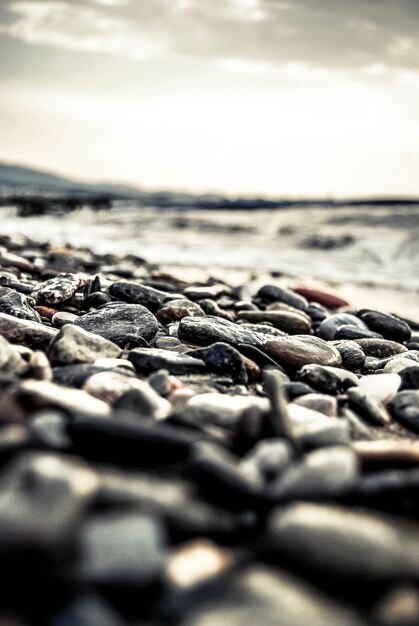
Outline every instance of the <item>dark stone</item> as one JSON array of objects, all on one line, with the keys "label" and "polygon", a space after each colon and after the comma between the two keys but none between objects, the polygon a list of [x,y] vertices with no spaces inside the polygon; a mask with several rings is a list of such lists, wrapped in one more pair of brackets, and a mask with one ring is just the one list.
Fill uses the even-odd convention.
[{"label": "dark stone", "polygon": [[83,305],[85,309],[96,308],[96,309],[105,304],[110,303],[111,299],[108,295],[102,292],[94,292],[89,294],[89,296],[85,298]]},{"label": "dark stone", "polygon": [[204,316],[205,314],[203,309],[196,303],[186,299],[175,299],[159,308],[156,314],[156,317],[161,324],[168,324],[179,320],[187,316]]},{"label": "dark stone", "polygon": [[401,344],[391,340],[374,338],[365,338],[355,340],[364,352],[366,356],[371,356],[380,359],[407,352],[407,348]]},{"label": "dark stone", "polygon": [[148,341],[154,338],[158,327],[157,320],[147,308],[138,304],[133,304],[111,303],[100,309],[80,317],[73,325],[83,329],[89,332],[98,334],[124,348],[135,347],[138,343],[144,339]]},{"label": "dark stone", "polygon": [[385,314],[377,311],[363,309],[358,311],[358,315],[368,326],[371,330],[381,334],[384,338],[402,343],[409,340],[411,335],[411,329],[407,323],[390,315]]},{"label": "dark stone", "polygon": [[305,315],[298,312],[265,310],[267,311],[242,311],[240,314],[241,319],[247,320],[251,322],[266,322],[270,323],[276,328],[288,334],[303,334],[310,333],[311,329],[311,323],[309,318]]},{"label": "dark stone", "polygon": [[336,336],[339,329],[343,326],[348,326],[353,327],[361,332],[369,330],[366,324],[356,316],[349,313],[335,313],[337,314],[330,315],[323,320],[317,330],[318,336],[326,340],[332,340],[336,338],[344,338]]},{"label": "dark stone", "polygon": [[412,367],[407,367],[403,369],[398,372],[401,378],[401,384],[399,388],[400,391],[408,389],[414,389],[419,390],[419,365],[412,365]]},{"label": "dark stone", "polygon": [[307,384],[312,388],[320,392],[335,395],[340,392],[344,391],[355,384],[349,373],[346,377],[343,369],[342,371],[342,375],[338,375],[333,371],[322,366],[309,364],[301,368],[297,373],[297,379]]},{"label": "dark stone", "polygon": [[369,339],[382,339],[383,337],[381,334],[368,329],[361,329],[351,325],[342,325],[337,331],[334,338],[337,340],[346,340]]},{"label": "dark stone", "polygon": [[334,347],[338,350],[342,358],[342,363],[343,367],[349,370],[354,371],[358,370],[362,368],[365,362],[365,355],[362,349],[356,342],[348,340],[341,340],[339,341],[334,341],[333,343]]},{"label": "dark stone", "polygon": [[391,408],[394,415],[398,421],[411,431],[419,433],[419,390],[405,390],[397,393],[391,403]]},{"label": "dark stone", "polygon": [[299,310],[306,311],[308,306],[308,302],[304,297],[299,295],[292,291],[273,285],[266,285],[261,287],[256,294],[256,298],[259,298],[267,302],[282,302]]},{"label": "dark stone", "polygon": [[235,382],[246,385],[248,382],[248,377],[245,365],[240,352],[226,343],[218,342],[209,347],[195,350],[188,353],[191,357],[204,361],[208,369],[218,374],[230,374]]},{"label": "dark stone", "polygon": [[176,353],[172,351],[154,348],[146,349],[137,348],[129,351],[128,358],[134,365],[136,369],[140,374],[147,375],[159,369],[167,369],[171,374],[178,375],[194,373],[198,373],[206,370],[205,364],[203,360],[199,358],[195,358],[193,355]]},{"label": "dark stone", "polygon": [[349,406],[357,413],[368,421],[371,425],[383,426],[389,423],[391,419],[390,415],[384,405],[373,397],[366,394],[360,389],[352,386],[347,392]]},{"label": "dark stone", "polygon": [[113,297],[124,302],[142,305],[154,313],[163,306],[166,302],[179,298],[179,295],[154,289],[154,288],[132,282],[115,282],[109,289],[109,294]]}]

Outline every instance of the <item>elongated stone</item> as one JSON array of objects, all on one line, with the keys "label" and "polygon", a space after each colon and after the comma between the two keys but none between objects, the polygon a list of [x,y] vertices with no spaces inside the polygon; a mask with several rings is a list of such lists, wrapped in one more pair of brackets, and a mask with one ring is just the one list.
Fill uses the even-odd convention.
[{"label": "elongated stone", "polygon": [[20,319],[4,313],[0,313],[0,334],[5,338],[12,343],[21,344],[31,348],[40,349],[46,348],[49,343],[57,334],[59,330],[48,327],[40,323],[24,319]]},{"label": "elongated stone", "polygon": [[145,307],[154,313],[163,306],[164,303],[179,298],[179,294],[175,294],[163,291],[144,285],[133,282],[127,282],[121,281],[113,283],[109,289],[110,295],[117,299],[130,304],[139,304]]},{"label": "elongated stone", "polygon": [[196,373],[205,371],[205,364],[201,359],[185,354],[181,354],[168,350],[155,348],[149,349],[141,348],[137,348],[129,351],[128,356],[129,361],[132,362],[138,372],[144,375],[147,375],[159,369],[167,369],[171,374],[178,375]]},{"label": "elongated stone", "polygon": [[244,311],[240,312],[240,317],[251,322],[270,322],[277,328],[289,334],[303,334],[310,333],[311,327],[311,321],[307,316],[301,313],[288,311],[273,311]]},{"label": "elongated stone", "polygon": [[367,324],[370,329],[379,333],[385,338],[391,340],[402,343],[409,340],[411,336],[411,329],[407,323],[390,315],[381,312],[364,309],[358,312],[358,316]]}]

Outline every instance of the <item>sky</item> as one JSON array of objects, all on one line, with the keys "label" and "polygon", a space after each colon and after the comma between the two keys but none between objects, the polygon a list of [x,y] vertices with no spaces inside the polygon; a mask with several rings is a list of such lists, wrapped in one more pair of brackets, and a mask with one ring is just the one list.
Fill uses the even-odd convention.
[{"label": "sky", "polygon": [[248,196],[278,197],[419,196],[419,0],[121,0],[0,0],[0,161],[37,167],[85,181],[112,181],[133,184],[146,189],[166,189]]}]

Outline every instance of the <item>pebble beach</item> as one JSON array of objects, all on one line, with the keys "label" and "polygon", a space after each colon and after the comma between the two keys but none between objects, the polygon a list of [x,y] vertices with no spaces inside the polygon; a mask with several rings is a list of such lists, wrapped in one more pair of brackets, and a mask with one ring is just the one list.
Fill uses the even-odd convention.
[{"label": "pebble beach", "polygon": [[3,235],[0,242],[0,472],[0,552],[7,575],[0,613],[2,623],[12,626],[140,625],[219,626],[273,625],[412,626],[419,624],[419,319],[414,306],[403,314],[401,307],[384,308],[361,302],[361,291],[354,300],[327,284],[265,273],[250,285],[240,274],[221,273],[163,265],[131,252],[124,255],[67,245],[42,244],[22,234],[18,237]]}]

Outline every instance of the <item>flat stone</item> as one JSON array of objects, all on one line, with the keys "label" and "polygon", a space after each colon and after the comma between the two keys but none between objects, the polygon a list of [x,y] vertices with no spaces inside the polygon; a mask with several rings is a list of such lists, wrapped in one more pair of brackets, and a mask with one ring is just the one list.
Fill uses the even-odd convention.
[{"label": "flat stone", "polygon": [[151,287],[133,282],[128,282],[120,281],[112,284],[109,289],[109,292],[112,297],[127,303],[141,305],[154,313],[170,300],[174,300],[180,297],[179,294],[175,294],[156,289]]},{"label": "flat stone", "polygon": [[67,365],[75,363],[91,363],[102,357],[116,358],[122,353],[121,347],[97,334],[89,332],[80,327],[70,324],[65,324],[49,346],[48,353],[50,360],[53,365]]},{"label": "flat stone", "polygon": [[58,330],[33,321],[20,319],[4,313],[0,313],[0,335],[12,343],[22,344],[31,348],[38,349],[46,348],[49,343],[57,334]]},{"label": "flat stone", "polygon": [[311,332],[311,321],[305,314],[296,312],[284,311],[277,311],[268,310],[264,311],[240,311],[240,318],[253,322],[269,322],[275,327],[289,334],[306,334]]},{"label": "flat stone", "polygon": [[101,416],[110,416],[110,407],[104,402],[95,398],[84,391],[76,389],[68,389],[46,381],[26,380],[20,384],[16,392],[16,396],[21,404],[33,411],[45,408],[56,407],[73,412],[80,413],[84,415]]},{"label": "flat stone", "polygon": [[87,279],[84,275],[78,274],[63,273],[42,283],[32,291],[32,295],[35,299],[37,304],[50,306],[66,302],[72,298],[77,290],[86,284]]},{"label": "flat stone", "polygon": [[87,331],[100,335],[106,339],[112,341],[122,348],[127,347],[134,347],[139,344],[144,339],[148,341],[154,338],[158,329],[157,321],[153,314],[144,306],[137,304],[131,304],[111,303],[102,308],[82,316],[73,325],[79,327]]},{"label": "flat stone", "polygon": [[202,372],[206,370],[204,361],[199,358],[196,358],[187,354],[182,354],[167,350],[155,348],[147,349],[137,348],[129,351],[128,356],[129,361],[132,362],[137,372],[144,375],[148,375],[157,370],[162,369],[167,369],[171,374],[178,375],[196,373]]},{"label": "flat stone", "polygon": [[269,552],[281,560],[286,557],[292,558],[295,565],[332,578],[364,581],[368,583],[372,581],[394,581],[400,579],[417,579],[419,575],[419,529],[418,525],[382,515],[353,510],[335,505],[296,503],[273,511],[268,522]]}]

